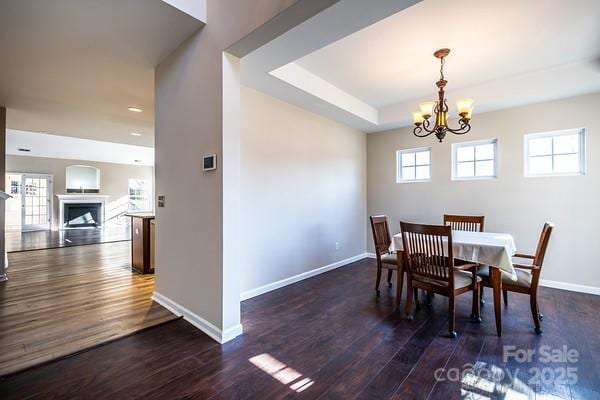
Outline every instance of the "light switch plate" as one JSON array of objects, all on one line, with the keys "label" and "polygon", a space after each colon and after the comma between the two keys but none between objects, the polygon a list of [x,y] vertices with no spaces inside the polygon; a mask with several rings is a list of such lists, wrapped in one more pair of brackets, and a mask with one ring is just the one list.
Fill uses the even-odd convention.
[{"label": "light switch plate", "polygon": [[163,195],[159,195],[158,197],[157,206],[161,208],[164,208],[165,206],[165,196]]}]

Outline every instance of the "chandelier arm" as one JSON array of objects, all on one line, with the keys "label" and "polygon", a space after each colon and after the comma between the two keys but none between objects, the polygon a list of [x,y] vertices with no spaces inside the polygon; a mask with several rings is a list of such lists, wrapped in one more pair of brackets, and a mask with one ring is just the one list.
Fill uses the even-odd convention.
[{"label": "chandelier arm", "polygon": [[430,129],[429,128],[430,124],[429,120],[425,120],[422,126],[424,131],[428,132],[430,134],[435,132],[435,126]]},{"label": "chandelier arm", "polygon": [[[423,138],[428,136],[432,134],[434,132],[430,132],[424,129],[423,128],[422,124],[421,126],[418,126],[413,129],[413,133],[416,137]],[[427,132],[424,134],[420,133],[424,131]]]},{"label": "chandelier arm", "polygon": [[448,131],[454,134],[460,135],[468,133],[470,131],[471,127],[469,123],[461,123],[461,126],[457,129],[453,129],[447,128],[447,132]]},{"label": "chandelier arm", "polygon": [[[416,126],[413,130],[413,134],[416,136],[421,138],[426,137],[430,135],[435,132],[435,128],[430,130],[428,128],[430,124],[428,120],[424,120],[423,124]],[[424,130],[425,134],[421,134]]]}]

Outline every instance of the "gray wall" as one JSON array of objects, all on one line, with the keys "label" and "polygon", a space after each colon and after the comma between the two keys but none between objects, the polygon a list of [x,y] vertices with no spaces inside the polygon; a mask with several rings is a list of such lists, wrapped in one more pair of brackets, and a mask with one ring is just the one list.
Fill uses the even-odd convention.
[{"label": "gray wall", "polygon": [[[223,217],[227,210],[223,205],[224,195],[223,165],[230,162],[233,166],[240,161],[227,159],[228,155],[223,153],[223,74],[223,50],[231,45],[294,2],[293,0],[266,0],[258,3],[235,0],[209,0],[207,6],[208,22],[206,26],[165,59],[156,69],[155,102],[156,194],[166,196],[166,208],[157,208],[156,256],[157,270],[155,291],[199,317],[202,325],[210,324],[218,330],[235,329],[239,324],[239,291],[223,289],[229,282],[239,289],[239,274],[224,269],[223,254]],[[201,156],[215,152],[219,158],[219,169],[208,173],[202,171]],[[226,114],[228,121],[239,118],[239,112]]]},{"label": "gray wall", "polygon": [[[514,234],[519,252],[533,253],[544,220],[552,220],[556,225],[542,273],[542,279],[600,288],[600,270],[594,263],[600,259],[597,230],[600,219],[600,130],[600,93],[516,108],[474,115],[472,132],[464,136],[449,135],[441,145],[432,137],[421,139],[414,137],[410,127],[368,136],[368,214],[388,214],[392,231],[397,233],[399,220],[432,223],[441,223],[443,213],[477,214],[486,215],[486,231],[509,232]],[[523,134],[580,127],[586,127],[587,176],[525,178],[523,172]],[[467,181],[451,181],[451,143],[487,138],[498,138],[498,179]],[[432,183],[396,184],[395,150],[423,146],[432,146]],[[368,246],[373,251],[372,237],[369,231]]]},{"label": "gray wall", "polygon": [[131,178],[153,181],[153,167],[149,166],[140,166],[77,160],[73,160],[22,156],[6,155],[6,172],[38,173],[43,174],[53,175],[53,228],[59,227],[58,220],[59,212],[58,207],[59,203],[54,195],[66,193],[66,167],[72,165],[86,165],[95,167],[100,170],[100,194],[109,196],[106,206],[111,207],[111,202],[115,203],[121,201],[128,196],[128,180]]},{"label": "gray wall", "polygon": [[[242,145],[241,150],[241,240],[239,250],[241,254],[241,291],[245,292],[366,252],[366,134],[243,86],[241,100]],[[340,246],[336,251],[336,241]]]}]

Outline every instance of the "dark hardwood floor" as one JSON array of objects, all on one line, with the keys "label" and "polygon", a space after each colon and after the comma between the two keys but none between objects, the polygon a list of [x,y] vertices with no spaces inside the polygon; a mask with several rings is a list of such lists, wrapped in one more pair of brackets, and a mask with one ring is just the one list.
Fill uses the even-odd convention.
[{"label": "dark hardwood floor", "polygon": [[[318,399],[552,399],[600,399],[600,297],[542,288],[540,295],[544,335],[534,334],[527,296],[509,295],[509,304],[503,314],[504,336],[496,338],[492,307],[488,303],[482,308],[483,324],[470,323],[470,296],[460,296],[457,306],[457,339],[447,339],[447,300],[436,295],[430,308],[423,304],[411,323],[394,310],[393,290],[382,290],[381,298],[375,299],[373,287],[375,269],[373,260],[363,260],[348,266],[243,302],[244,335],[221,347],[183,320],[172,322],[79,354],[11,376],[0,381],[0,398],[5,399],[138,399],[272,399],[295,398]],[[557,350],[572,349],[578,352],[578,360],[545,362],[542,346]],[[513,358],[503,358],[506,346],[537,351],[530,361],[519,362]],[[574,378],[569,383],[562,372],[575,367]],[[539,382],[535,382],[537,368],[543,375]]]},{"label": "dark hardwood floor", "polygon": [[7,231],[5,235],[6,247],[6,252],[13,252],[56,248],[123,241],[131,240],[131,232],[129,224],[121,224],[103,228],[81,229],[77,229],[53,231],[48,230],[44,231],[31,231],[27,232],[15,231]]}]

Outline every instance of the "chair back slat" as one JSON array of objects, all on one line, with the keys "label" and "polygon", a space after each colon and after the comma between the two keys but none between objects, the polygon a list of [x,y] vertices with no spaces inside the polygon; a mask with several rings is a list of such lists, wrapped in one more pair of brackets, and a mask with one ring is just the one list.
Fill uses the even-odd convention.
[{"label": "chair back slat", "polygon": [[534,258],[533,264],[538,266],[541,268],[542,267],[546,252],[550,238],[552,232],[554,228],[554,224],[551,222],[546,222],[543,227],[537,246],[536,251]]},{"label": "chair back slat", "polygon": [[454,264],[452,248],[451,226],[446,226],[414,224],[401,222],[401,227],[404,251],[409,273],[416,279],[423,277],[448,282],[453,288],[453,272]]},{"label": "chair back slat", "polygon": [[391,239],[387,220],[387,216],[383,215],[379,215],[370,217],[372,230],[375,249],[377,255],[387,254],[391,243]]},{"label": "chair back slat", "polygon": [[456,230],[478,232],[484,232],[484,216],[477,216],[455,215],[445,214],[443,220],[444,225],[448,225],[451,226],[452,230]]}]

